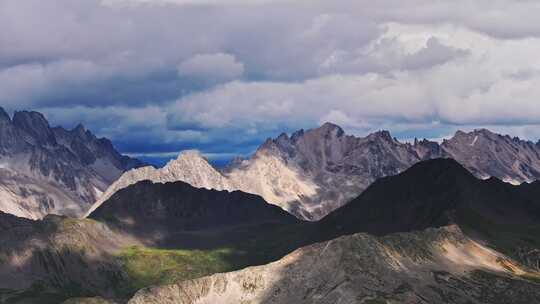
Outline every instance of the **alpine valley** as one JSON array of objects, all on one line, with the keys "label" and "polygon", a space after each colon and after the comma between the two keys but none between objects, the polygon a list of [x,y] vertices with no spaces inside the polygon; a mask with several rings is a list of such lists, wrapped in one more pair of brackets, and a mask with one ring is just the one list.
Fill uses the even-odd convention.
[{"label": "alpine valley", "polygon": [[383,130],[363,137],[347,135],[338,125],[326,123],[316,129],[302,130],[265,141],[249,158],[236,160],[222,170],[214,167],[197,151],[185,151],[160,169],[119,154],[107,139],[98,139],[81,125],[72,130],[50,127],[44,116],[36,112],[16,112],[13,117],[0,111],[0,303],[129,303],[133,304],[288,303],[362,303],[373,304],[422,303],[426,304],[451,303],[467,304],[540,303],[540,181],[540,145],[485,130],[460,132],[441,143],[425,140],[402,143]]}]

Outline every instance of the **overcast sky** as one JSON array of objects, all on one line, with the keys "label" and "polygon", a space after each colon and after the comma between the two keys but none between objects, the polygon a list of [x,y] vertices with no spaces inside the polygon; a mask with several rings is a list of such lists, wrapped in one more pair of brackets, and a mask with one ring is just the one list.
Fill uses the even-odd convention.
[{"label": "overcast sky", "polygon": [[9,111],[29,109],[44,112],[53,125],[72,127],[81,122],[96,134],[110,138],[122,152],[155,157],[170,157],[182,149],[199,149],[213,159],[228,159],[233,155],[249,153],[268,136],[316,126],[325,121],[337,123],[350,133],[361,135],[380,129],[389,129],[397,138],[407,139],[415,137],[443,138],[457,130],[483,127],[537,141],[540,133],[540,1],[464,0],[441,1],[427,0],[325,0],[257,0],[0,0],[0,104]]}]

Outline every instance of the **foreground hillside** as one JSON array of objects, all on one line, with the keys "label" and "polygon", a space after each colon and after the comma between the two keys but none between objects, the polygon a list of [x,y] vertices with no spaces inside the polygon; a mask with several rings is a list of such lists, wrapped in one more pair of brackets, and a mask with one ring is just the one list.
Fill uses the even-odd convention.
[{"label": "foreground hillside", "polygon": [[47,216],[43,221],[34,221],[23,219],[0,213],[0,220],[3,224],[0,235],[0,303],[57,303],[69,297],[85,295],[101,295],[112,298],[117,296],[118,292],[127,288],[128,280],[121,263],[113,256],[123,248],[141,243],[128,235],[112,231],[104,224],[90,220],[78,220],[55,216]]},{"label": "foreground hillside", "polygon": [[537,273],[532,273],[507,257],[468,238],[455,226],[431,229],[420,232],[392,234],[384,237],[376,237],[366,234],[356,234],[302,248],[274,263],[230,273],[220,274],[165,286],[142,289],[128,304],[201,304],[220,303],[224,304],[243,303],[365,303],[375,304],[406,303],[459,303],[490,304],[505,303],[525,304],[540,302],[540,281]]}]

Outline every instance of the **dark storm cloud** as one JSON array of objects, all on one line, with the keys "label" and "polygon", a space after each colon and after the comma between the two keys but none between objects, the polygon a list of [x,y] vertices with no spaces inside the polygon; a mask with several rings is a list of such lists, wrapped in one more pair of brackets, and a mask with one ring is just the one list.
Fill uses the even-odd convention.
[{"label": "dark storm cloud", "polygon": [[100,135],[110,137],[124,152],[162,155],[186,148],[198,148],[214,155],[245,154],[266,137],[331,120],[358,134],[386,127],[405,137],[414,134],[441,137],[458,126],[480,124],[501,126],[524,137],[540,135],[534,126],[540,123],[540,110],[536,101],[539,91],[540,74],[532,72],[540,69],[540,24],[538,20],[540,5],[537,1],[469,1],[387,0],[381,1],[345,0],[326,1],[158,0],[3,0],[0,4],[0,105],[9,109],[39,109],[55,123],[73,127],[80,121]]}]

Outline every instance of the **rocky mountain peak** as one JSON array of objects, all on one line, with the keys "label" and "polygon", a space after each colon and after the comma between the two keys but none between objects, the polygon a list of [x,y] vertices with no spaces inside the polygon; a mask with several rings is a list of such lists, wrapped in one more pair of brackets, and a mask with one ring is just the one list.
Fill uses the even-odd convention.
[{"label": "rocky mountain peak", "polygon": [[485,128],[481,128],[479,129],[475,129],[471,132],[474,134],[479,135],[487,135],[485,136],[492,135],[496,135],[496,134],[489,130]]},{"label": "rocky mountain peak", "polygon": [[383,140],[389,142],[393,142],[395,141],[393,137],[391,135],[389,131],[385,130],[381,130],[376,132],[375,132],[368,135],[368,138],[376,140]]},{"label": "rocky mountain peak", "polygon": [[285,145],[289,143],[290,141],[290,139],[286,133],[281,133],[276,139],[275,141],[280,145]]},{"label": "rocky mountain peak", "polygon": [[177,161],[192,161],[203,162],[208,163],[208,160],[197,150],[184,150],[179,153],[179,154],[176,160]]},{"label": "rocky mountain peak", "polygon": [[21,128],[29,130],[40,128],[51,129],[48,122],[44,115],[38,112],[32,111],[16,111],[13,117],[14,124]]},{"label": "rocky mountain peak", "polygon": [[81,215],[99,195],[126,170],[143,163],[119,154],[107,139],[98,139],[89,131],[81,125],[71,130],[58,127],[51,128],[45,116],[40,113],[32,111],[23,111],[15,112],[12,121],[2,108],[0,112],[0,154],[3,162],[10,164],[10,177],[0,176],[0,197],[4,198],[0,204],[0,210],[28,218],[40,218],[49,213],[69,215]]},{"label": "rocky mountain peak", "polygon": [[79,136],[80,137],[85,137],[89,131],[88,132],[84,125],[83,125],[79,123],[76,127],[71,130],[71,132]]},{"label": "rocky mountain peak", "polygon": [[295,132],[291,135],[291,141],[295,142],[304,135],[305,132],[304,129],[301,129]]},{"label": "rocky mountain peak", "polygon": [[455,140],[467,140],[477,138],[487,138],[494,139],[504,137],[504,136],[494,133],[493,132],[489,130],[484,128],[479,128],[481,129],[474,129],[473,131],[469,132],[465,132],[460,130],[456,131],[455,135],[450,140],[450,141]]},{"label": "rocky mountain peak", "polygon": [[315,129],[309,130],[311,131],[319,133],[325,135],[333,135],[336,137],[340,137],[344,135],[344,130],[339,126],[333,123],[329,122],[325,122],[321,127]]},{"label": "rocky mountain peak", "polygon": [[186,174],[190,173],[194,176],[198,176],[203,175],[208,173],[217,174],[217,171],[201,153],[197,150],[184,150],[179,153],[177,158],[168,162],[163,169],[174,175],[178,175],[179,174],[185,178],[187,178]]},{"label": "rocky mountain peak", "polygon": [[49,144],[53,145],[57,143],[53,132],[49,124],[44,115],[38,112],[32,111],[16,111],[13,117],[13,124],[20,129],[32,136],[32,141],[35,141],[35,143],[40,145]]},{"label": "rocky mountain peak", "polygon": [[426,139],[418,140],[416,137],[412,146],[413,150],[417,153],[418,157],[423,160],[441,157],[444,157],[445,155],[438,142],[432,141]]}]

